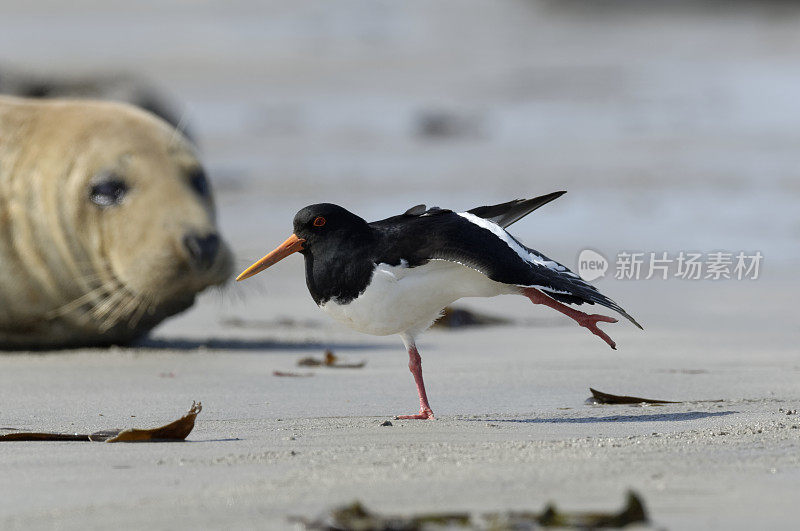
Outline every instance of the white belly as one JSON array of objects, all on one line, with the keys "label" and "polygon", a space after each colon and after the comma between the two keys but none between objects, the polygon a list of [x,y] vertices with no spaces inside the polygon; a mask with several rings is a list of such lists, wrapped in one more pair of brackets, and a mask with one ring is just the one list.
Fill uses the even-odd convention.
[{"label": "white belly", "polygon": [[414,335],[428,328],[445,307],[461,297],[490,297],[502,294],[516,293],[519,288],[493,281],[476,270],[446,260],[432,260],[423,266],[410,268],[405,265],[395,266],[384,264],[378,265],[366,290],[350,303],[341,305],[332,300],[320,306],[328,315],[354,329],[368,334],[383,335],[406,333]]}]

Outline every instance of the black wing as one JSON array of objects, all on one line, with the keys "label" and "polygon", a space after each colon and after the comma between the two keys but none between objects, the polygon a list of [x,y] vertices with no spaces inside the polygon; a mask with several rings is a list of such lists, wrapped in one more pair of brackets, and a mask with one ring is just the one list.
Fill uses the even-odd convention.
[{"label": "black wing", "polygon": [[531,199],[520,199],[496,205],[476,207],[468,211],[470,213],[493,222],[501,227],[505,228],[542,206],[552,201],[566,193],[566,191],[558,191]]},{"label": "black wing", "polygon": [[624,309],[561,264],[532,249],[525,246],[500,227],[471,213],[458,214],[449,210],[433,209],[422,212],[415,208],[413,214],[408,213],[369,224],[380,237],[374,249],[373,262],[397,265],[404,260],[412,267],[422,265],[433,259],[447,260],[470,267],[498,282],[524,287],[536,287],[558,301],[570,304],[599,304],[620,313],[641,329],[641,327]]}]

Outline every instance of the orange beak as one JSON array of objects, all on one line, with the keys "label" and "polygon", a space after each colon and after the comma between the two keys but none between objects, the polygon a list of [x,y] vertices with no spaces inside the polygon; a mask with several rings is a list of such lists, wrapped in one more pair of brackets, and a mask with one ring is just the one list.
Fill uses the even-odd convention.
[{"label": "orange beak", "polygon": [[240,281],[250,277],[266,269],[286,257],[294,253],[303,249],[303,244],[305,240],[300,238],[293,233],[289,238],[274,250],[250,266],[237,277],[235,281]]}]

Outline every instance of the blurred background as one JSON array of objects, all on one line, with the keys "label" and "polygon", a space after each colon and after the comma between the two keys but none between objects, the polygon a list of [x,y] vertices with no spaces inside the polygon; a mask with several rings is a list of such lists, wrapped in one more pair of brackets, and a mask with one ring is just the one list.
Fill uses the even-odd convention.
[{"label": "blurred background", "polygon": [[[370,220],[394,215],[417,203],[461,209],[564,189],[570,193],[512,228],[519,239],[575,269],[579,250],[592,247],[612,260],[619,251],[759,251],[765,256],[758,281],[598,280],[598,285],[649,327],[651,341],[684,328],[705,328],[714,316],[734,330],[746,325],[760,330],[754,344],[797,333],[796,320],[786,309],[793,305],[800,233],[800,68],[800,6],[793,2],[665,2],[552,0],[462,1],[415,1],[341,0],[336,2],[234,1],[41,2],[2,0],[0,7],[0,90],[20,74],[70,79],[123,74],[154,89],[196,141],[215,187],[222,229],[243,268],[289,235],[293,213],[310,202],[337,202]],[[160,327],[160,334],[204,334],[232,316],[319,316],[305,291],[300,263],[286,261],[250,284],[207,295],[194,310]],[[499,313],[522,311],[522,302],[493,303]]]}]

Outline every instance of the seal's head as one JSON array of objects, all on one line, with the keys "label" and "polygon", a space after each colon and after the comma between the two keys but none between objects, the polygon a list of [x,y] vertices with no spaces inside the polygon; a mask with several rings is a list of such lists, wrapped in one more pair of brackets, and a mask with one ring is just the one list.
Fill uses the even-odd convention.
[{"label": "seal's head", "polygon": [[[179,132],[153,115],[126,105],[103,102],[54,101],[33,103],[18,99],[6,106],[18,105],[16,114],[4,109],[0,99],[0,133],[13,137],[18,150],[0,150],[0,190],[10,188],[16,205],[6,222],[14,236],[10,246],[0,250],[0,264],[12,266],[30,296],[15,304],[17,310],[5,324],[6,334],[30,339],[28,345],[61,346],[126,342],[140,335],[165,318],[190,306],[196,294],[209,286],[221,284],[231,275],[232,256],[217,231],[211,186],[192,146]],[[0,314],[0,345],[3,341],[4,323]],[[9,289],[0,277],[0,294]],[[35,328],[25,332],[25,324]],[[2,168],[13,168],[7,175]],[[8,331],[9,323],[17,330]]]}]

